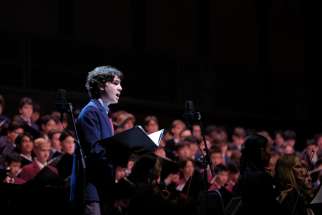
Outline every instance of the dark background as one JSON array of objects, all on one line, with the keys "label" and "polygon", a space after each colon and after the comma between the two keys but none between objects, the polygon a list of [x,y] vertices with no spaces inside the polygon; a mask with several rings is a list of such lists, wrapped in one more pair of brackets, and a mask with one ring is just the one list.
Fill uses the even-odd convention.
[{"label": "dark background", "polygon": [[145,114],[157,114],[161,119],[161,125],[168,126],[170,120],[181,116],[185,99],[193,99],[206,121],[227,126],[243,125],[253,128],[265,128],[269,130],[284,128],[295,129],[299,135],[311,135],[321,129],[321,89],[319,75],[321,68],[321,26],[322,22],[321,1],[287,0],[137,0],[102,0],[96,1],[74,0],[44,0],[22,1],[11,0],[0,2],[0,93],[4,95],[7,101],[7,113],[14,114],[18,99],[27,94],[42,105],[43,112],[52,109],[55,97],[55,91],[59,88],[67,89],[71,100],[76,107],[81,107],[87,100],[84,84],[87,72],[99,65],[113,65],[124,72],[123,95],[119,105],[115,109],[125,109],[137,114],[139,122]]}]

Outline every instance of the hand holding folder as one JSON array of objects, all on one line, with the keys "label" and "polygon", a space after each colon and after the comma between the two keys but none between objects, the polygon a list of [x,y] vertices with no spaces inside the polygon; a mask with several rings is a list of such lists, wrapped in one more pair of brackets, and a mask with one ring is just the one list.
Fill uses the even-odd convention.
[{"label": "hand holding folder", "polygon": [[[150,138],[141,127],[136,126],[136,127],[115,135],[106,139],[104,139],[99,142],[105,149],[108,157],[114,164],[123,166],[126,165],[129,158],[131,154],[141,155],[154,152],[154,150],[158,147],[158,141],[160,140],[164,130],[158,131],[159,137],[156,137],[156,134],[152,134],[153,138]],[[157,143],[156,143],[151,139],[154,139]]]}]

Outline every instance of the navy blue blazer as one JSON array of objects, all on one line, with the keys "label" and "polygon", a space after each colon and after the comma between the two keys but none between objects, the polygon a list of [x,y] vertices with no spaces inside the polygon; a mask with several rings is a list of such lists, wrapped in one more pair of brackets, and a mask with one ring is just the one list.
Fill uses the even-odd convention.
[{"label": "navy blue blazer", "polygon": [[108,117],[106,110],[100,102],[96,99],[92,99],[82,110],[79,115],[77,122],[77,128],[81,145],[86,159],[87,169],[86,167],[87,177],[87,187],[85,193],[85,200],[90,201],[100,201],[99,194],[107,183],[112,183],[114,175],[114,170],[112,166],[108,160],[105,150],[98,142],[103,139],[107,138],[113,135],[113,130],[112,125]]}]

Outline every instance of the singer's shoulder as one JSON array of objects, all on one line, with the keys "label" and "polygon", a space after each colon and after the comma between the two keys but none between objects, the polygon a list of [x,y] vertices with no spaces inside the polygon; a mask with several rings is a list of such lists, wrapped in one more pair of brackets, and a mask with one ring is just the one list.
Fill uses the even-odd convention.
[{"label": "singer's shoulder", "polygon": [[79,115],[79,116],[83,116],[84,114],[88,114],[92,112],[92,113],[94,112],[98,112],[98,108],[99,109],[95,101],[92,100],[86,104],[82,109]]}]

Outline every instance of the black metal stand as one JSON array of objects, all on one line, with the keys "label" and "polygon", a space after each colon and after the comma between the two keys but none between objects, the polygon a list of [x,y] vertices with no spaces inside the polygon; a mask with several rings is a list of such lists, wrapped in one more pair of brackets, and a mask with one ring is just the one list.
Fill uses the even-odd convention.
[{"label": "black metal stand", "polygon": [[62,115],[65,113],[69,114],[72,124],[72,129],[75,135],[75,151],[73,155],[73,164],[71,176],[70,175],[69,199],[71,210],[78,214],[82,213],[83,208],[84,204],[84,200],[86,184],[86,166],[85,159],[80,142],[77,130],[76,123],[73,112],[73,107],[71,103],[67,102],[66,95],[66,91],[63,89],[59,89],[57,94],[56,101],[56,108]]},{"label": "black metal stand", "polygon": [[[205,134],[205,129],[202,122],[202,118],[200,112],[195,112],[194,109],[193,102],[191,101],[186,101],[185,108],[185,113],[183,114],[183,118],[184,118],[188,128],[191,130],[193,125],[196,124],[200,126],[202,134],[202,139],[205,145],[205,155],[201,150],[202,158],[202,164],[204,180],[205,185],[205,189],[203,192],[204,198],[202,199],[204,208],[204,210],[202,210],[202,214],[207,214],[209,197],[208,199],[208,185],[209,187],[208,178],[208,167],[211,168],[210,157],[209,149],[207,145]],[[211,176],[212,175],[212,171],[210,171]]]},{"label": "black metal stand", "polygon": [[78,132],[77,133],[76,123],[73,112],[73,108],[71,103],[68,103],[68,112],[70,115],[75,136],[75,151],[73,155],[73,165],[70,183],[70,193],[69,200],[77,205],[82,202],[83,202],[83,197],[84,195],[82,191],[85,189],[85,180],[86,166],[85,159],[79,139]]}]

